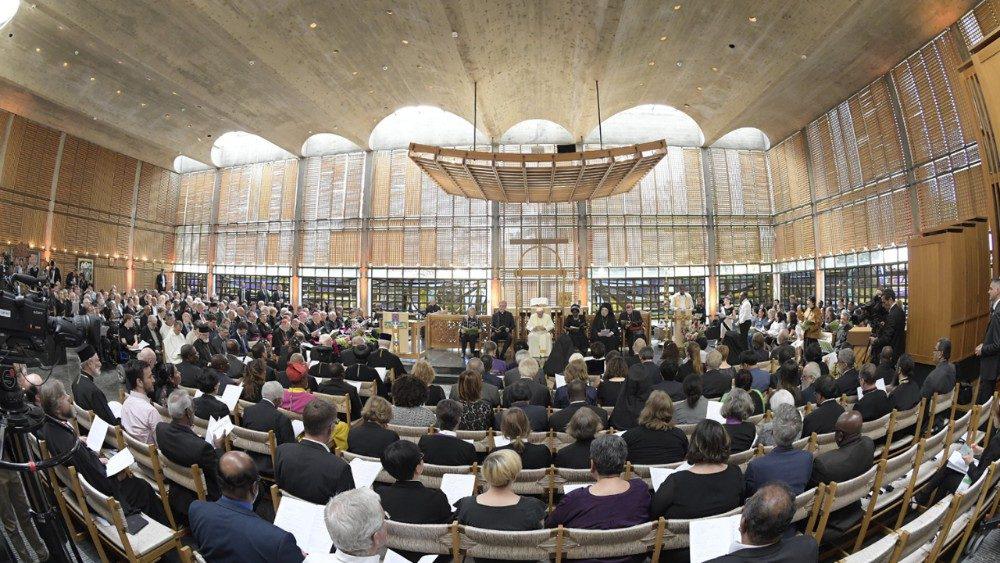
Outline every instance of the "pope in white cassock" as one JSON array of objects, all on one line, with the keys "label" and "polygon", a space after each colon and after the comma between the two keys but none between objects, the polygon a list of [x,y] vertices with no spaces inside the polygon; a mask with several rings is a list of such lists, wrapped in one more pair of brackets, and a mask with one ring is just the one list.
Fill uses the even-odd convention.
[{"label": "pope in white cassock", "polygon": [[526,325],[528,333],[528,338],[529,354],[535,358],[543,358],[548,356],[551,350],[553,341],[552,334],[555,328],[551,315],[547,314],[544,307],[537,306],[534,313],[529,318]]}]

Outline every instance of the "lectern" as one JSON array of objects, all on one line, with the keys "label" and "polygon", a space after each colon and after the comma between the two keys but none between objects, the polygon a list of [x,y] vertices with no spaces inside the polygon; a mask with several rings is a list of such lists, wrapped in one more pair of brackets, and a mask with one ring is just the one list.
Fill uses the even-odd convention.
[{"label": "lectern", "polygon": [[383,312],[382,317],[381,326],[383,331],[393,336],[392,351],[399,356],[410,356],[415,353],[414,344],[411,340],[410,335],[410,325],[409,314],[405,312]]}]

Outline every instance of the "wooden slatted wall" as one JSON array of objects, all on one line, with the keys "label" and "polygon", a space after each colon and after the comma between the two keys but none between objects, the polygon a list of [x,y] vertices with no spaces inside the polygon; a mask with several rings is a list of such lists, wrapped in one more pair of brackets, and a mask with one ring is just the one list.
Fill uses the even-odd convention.
[{"label": "wooden slatted wall", "polygon": [[814,256],[815,252],[810,188],[808,168],[808,157],[804,136],[800,131],[768,150],[767,155],[769,163],[775,213],[773,242],[775,260],[782,261]]},{"label": "wooden slatted wall", "polygon": [[[141,265],[147,266],[144,261],[149,260],[168,261],[172,263],[175,245],[173,224],[176,217],[180,190],[180,179],[177,174],[147,163],[143,163],[140,172],[134,235],[134,255],[137,260],[136,269]],[[154,269],[153,279],[158,268],[149,267]],[[137,275],[136,286],[141,281]]]},{"label": "wooden slatted wall", "polygon": [[8,118],[13,120],[4,156],[4,166],[0,181],[0,237],[13,242],[21,242],[41,246],[45,244],[45,229],[52,183],[58,150],[60,133],[18,116],[4,112],[2,122],[6,128]]},{"label": "wooden slatted wall", "polygon": [[766,154],[762,151],[723,149],[714,148],[706,150],[712,172],[708,187],[714,195],[714,213],[716,217],[716,256],[719,264],[753,264],[773,261],[773,229],[771,225],[772,205],[769,185]]},{"label": "wooden slatted wall", "polygon": [[958,27],[968,48],[972,48],[1000,26],[1000,0],[984,0],[959,20]]},{"label": "wooden slatted wall", "polygon": [[364,166],[364,153],[355,153],[307,158],[304,163],[303,189],[300,230],[301,242],[300,264],[304,265],[327,266],[356,266],[360,263],[361,203]]},{"label": "wooden slatted wall", "polygon": [[209,248],[211,233],[211,215],[214,192],[215,170],[208,170],[180,175],[179,190],[175,223],[175,259],[178,264],[207,264],[209,260]]},{"label": "wooden slatted wall", "polygon": [[298,167],[298,159],[278,161],[226,168],[221,171],[218,212],[218,225],[216,249],[216,264],[253,265],[259,264],[280,265],[290,265],[292,260],[296,190]]}]

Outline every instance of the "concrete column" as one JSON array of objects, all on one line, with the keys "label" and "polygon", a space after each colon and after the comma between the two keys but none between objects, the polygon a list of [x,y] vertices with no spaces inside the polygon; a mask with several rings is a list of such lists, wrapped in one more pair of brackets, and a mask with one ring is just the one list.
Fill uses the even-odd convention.
[{"label": "concrete column", "polygon": [[[52,236],[52,232],[54,220],[54,211],[57,188],[66,137],[66,133],[62,132],[60,135],[50,192],[45,230],[44,251],[43,258],[47,260],[51,257]],[[94,279],[90,282],[96,283]]]},{"label": "concrete column", "polygon": [[293,306],[298,307],[301,303],[301,280],[299,276],[299,267],[301,259],[301,216],[303,204],[303,194],[304,178],[306,171],[306,160],[303,156],[297,159],[296,192],[293,225],[293,245],[290,266],[291,279],[290,296]]},{"label": "concrete column", "polygon": [[367,311],[369,306],[370,298],[370,282],[368,266],[371,255],[371,222],[373,195],[373,187],[374,151],[368,150],[365,154],[363,175],[362,182],[361,227],[358,257],[359,270],[358,289],[358,304],[361,309]]},{"label": "concrete column", "polygon": [[128,238],[126,284],[126,290],[129,291],[134,287],[134,263],[135,259],[134,240],[135,228],[137,216],[137,207],[142,161],[137,161],[137,165],[134,177],[129,233]]},{"label": "concrete column", "polygon": [[718,260],[716,246],[717,237],[715,213],[715,181],[710,158],[710,149],[702,148],[701,153],[701,159],[706,208],[707,236],[708,279],[705,297],[708,316],[716,315],[718,308],[719,294],[718,271]]},{"label": "concrete column", "polygon": [[216,289],[214,274],[216,260],[218,218],[220,200],[221,184],[221,169],[214,169],[214,181],[212,205],[210,217],[209,246],[209,258],[207,268],[207,285],[206,290],[210,296],[215,293]]}]

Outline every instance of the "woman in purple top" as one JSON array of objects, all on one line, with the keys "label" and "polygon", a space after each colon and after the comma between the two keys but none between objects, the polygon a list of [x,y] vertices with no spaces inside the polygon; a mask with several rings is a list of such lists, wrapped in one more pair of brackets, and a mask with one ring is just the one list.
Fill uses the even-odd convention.
[{"label": "woman in purple top", "polygon": [[[651,495],[648,487],[643,480],[638,478],[626,481],[620,477],[625,465],[628,453],[626,443],[619,435],[603,434],[594,439],[591,445],[591,471],[597,480],[595,484],[575,490],[565,495],[562,500],[546,520],[546,527],[564,526],[568,528],[598,529],[603,530],[629,527],[649,521]],[[643,561],[646,555],[606,559],[592,559],[587,561],[606,563]]]}]

